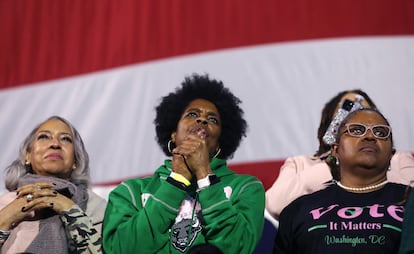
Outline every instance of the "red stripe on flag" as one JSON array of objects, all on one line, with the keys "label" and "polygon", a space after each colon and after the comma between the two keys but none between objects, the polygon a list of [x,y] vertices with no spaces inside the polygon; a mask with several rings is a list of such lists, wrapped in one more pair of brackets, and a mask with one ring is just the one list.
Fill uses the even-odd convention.
[{"label": "red stripe on flag", "polygon": [[18,0],[2,0],[0,6],[0,89],[18,85],[85,73],[136,63],[169,57],[213,50],[275,42],[321,38],[352,36],[395,35],[414,34],[414,0],[341,0],[337,1],[325,0],[313,0],[223,1],[219,0],[201,1],[186,0],[176,1],[136,0],[113,1],[53,0],[30,1]]}]

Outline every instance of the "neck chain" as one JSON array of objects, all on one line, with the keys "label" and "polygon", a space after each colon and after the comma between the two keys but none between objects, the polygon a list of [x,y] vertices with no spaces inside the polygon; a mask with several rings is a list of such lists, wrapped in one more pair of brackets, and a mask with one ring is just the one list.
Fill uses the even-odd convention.
[{"label": "neck chain", "polygon": [[335,181],[336,184],[340,187],[346,190],[356,192],[362,192],[370,190],[376,189],[388,183],[388,180],[384,180],[384,181],[374,185],[370,185],[363,187],[350,187],[342,185],[339,181]]}]

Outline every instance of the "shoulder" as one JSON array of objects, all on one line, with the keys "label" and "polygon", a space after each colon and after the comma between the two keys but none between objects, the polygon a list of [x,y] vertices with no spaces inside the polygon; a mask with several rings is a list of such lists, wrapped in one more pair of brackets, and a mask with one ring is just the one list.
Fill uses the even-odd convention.
[{"label": "shoulder", "polygon": [[403,184],[399,183],[389,182],[384,186],[384,190],[387,192],[393,191],[400,192],[404,192],[411,191],[412,187],[411,187],[408,185]]},{"label": "shoulder", "polygon": [[146,177],[144,178],[133,178],[125,180],[118,184],[112,191],[113,192],[122,192],[129,189],[136,189],[141,187],[142,186],[146,185],[147,181],[153,178],[151,177]]},{"label": "shoulder", "polygon": [[102,197],[94,192],[93,190],[89,189],[88,190],[88,197],[89,195],[88,202],[88,209],[94,209],[104,207],[106,206],[106,200]]},{"label": "shoulder", "polygon": [[233,176],[240,181],[250,182],[253,181],[253,182],[256,181],[260,181],[257,177],[249,174],[237,174],[237,173]]},{"label": "shoulder", "polygon": [[317,163],[321,162],[321,159],[319,157],[306,155],[295,155],[297,156],[292,156],[287,158],[286,161],[295,161],[300,162],[313,163]]},{"label": "shoulder", "polygon": [[397,162],[401,163],[408,162],[414,165],[414,159],[413,154],[408,152],[400,151],[397,150],[395,154],[393,156],[391,162],[393,163]]},{"label": "shoulder", "polygon": [[87,215],[91,218],[93,222],[98,222],[103,220],[104,212],[107,204],[106,200],[95,193],[92,190],[88,189],[88,194],[89,196],[86,211],[85,211]]},{"label": "shoulder", "polygon": [[311,156],[295,156],[287,158],[285,162],[282,166],[280,170],[279,175],[276,181],[281,183],[283,185],[287,185],[282,182],[288,183],[301,184],[304,186],[300,187],[304,190],[303,188],[307,189],[306,194],[310,190],[315,191],[313,190],[321,189],[321,185],[332,178],[331,172],[329,167],[326,162],[317,157]]},{"label": "shoulder", "polygon": [[285,168],[294,167],[295,169],[300,171],[312,168],[328,168],[328,165],[322,160],[319,157],[302,155],[298,155],[298,156],[289,157],[287,158],[281,168]]},{"label": "shoulder", "polygon": [[232,190],[232,193],[237,193],[237,195],[241,195],[245,197],[247,196],[253,198],[253,199],[261,197],[264,199],[265,193],[264,185],[257,177],[247,174],[236,174],[221,176],[220,181],[225,191]]},{"label": "shoulder", "polygon": [[130,202],[134,204],[134,205],[141,199],[141,195],[150,183],[152,181],[156,179],[153,177],[146,177],[142,178],[134,178],[123,181],[112,190],[109,195],[109,203],[119,203]]},{"label": "shoulder", "polygon": [[331,185],[326,188],[312,193],[303,195],[297,198],[291,202],[285,207],[281,211],[279,217],[279,221],[285,224],[293,223],[293,221],[302,221],[306,216],[311,211],[320,207],[323,207],[327,205],[332,204],[332,201],[336,201],[336,197],[332,197],[334,194],[331,188],[335,188]]},{"label": "shoulder", "polygon": [[338,194],[335,190],[336,190],[336,186],[332,184],[329,184],[323,189],[307,194],[305,194],[297,198],[291,202],[288,206],[292,206],[294,210],[298,208],[299,207],[304,207],[308,205],[312,205],[312,206],[319,203],[324,203],[329,201],[332,199],[336,199]]},{"label": "shoulder", "polygon": [[115,190],[120,191],[122,190],[123,191],[127,190],[130,191],[140,190],[147,185],[152,181],[154,180],[154,177],[152,176],[148,176],[150,177],[134,178],[128,179],[120,183],[115,189]]},{"label": "shoulder", "polygon": [[398,150],[396,150],[395,154],[393,156],[398,158],[399,157],[406,157],[413,158],[413,154],[409,152]]},{"label": "shoulder", "polygon": [[0,196],[0,208],[4,207],[5,206],[11,202],[15,199],[16,199],[16,192],[8,192],[6,193],[5,193],[1,195]]},{"label": "shoulder", "polygon": [[230,175],[220,177],[225,183],[229,181],[235,183],[233,184],[250,185],[263,185],[261,181],[255,176],[248,174],[236,174],[238,173]]}]

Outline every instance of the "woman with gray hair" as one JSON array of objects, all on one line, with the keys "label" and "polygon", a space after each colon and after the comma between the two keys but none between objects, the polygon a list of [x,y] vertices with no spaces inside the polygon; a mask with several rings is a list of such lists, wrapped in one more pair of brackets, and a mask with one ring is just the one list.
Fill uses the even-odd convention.
[{"label": "woman with gray hair", "polygon": [[89,158],[80,135],[70,122],[60,116],[52,116],[35,127],[31,133],[27,136],[21,145],[18,158],[7,167],[5,173],[5,185],[10,192],[0,196],[0,253],[102,253],[101,238],[101,230],[106,201],[94,193],[89,188]]}]

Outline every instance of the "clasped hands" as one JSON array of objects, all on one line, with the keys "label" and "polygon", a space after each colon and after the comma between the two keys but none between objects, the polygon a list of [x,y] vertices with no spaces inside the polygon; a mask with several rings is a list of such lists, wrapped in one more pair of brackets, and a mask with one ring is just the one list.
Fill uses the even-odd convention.
[{"label": "clasped hands", "polygon": [[205,140],[193,134],[189,134],[179,145],[172,150],[173,155],[172,162],[172,172],[178,173],[182,175],[190,181],[191,181],[193,174],[197,179],[201,179],[212,173],[210,166],[210,157],[207,145]]},{"label": "clasped hands", "polygon": [[22,186],[16,190],[16,198],[2,209],[0,211],[0,229],[7,230],[13,227],[14,224],[19,222],[28,217],[34,217],[36,211],[41,211],[47,208],[54,210],[58,214],[71,208],[75,203],[69,198],[57,192],[54,188],[55,184],[48,182],[39,182],[37,183],[29,184]]}]

